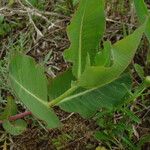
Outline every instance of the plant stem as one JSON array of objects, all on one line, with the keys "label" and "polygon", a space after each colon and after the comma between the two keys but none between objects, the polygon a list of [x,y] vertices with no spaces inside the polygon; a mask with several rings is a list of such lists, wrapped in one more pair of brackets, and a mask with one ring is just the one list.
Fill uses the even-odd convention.
[{"label": "plant stem", "polygon": [[55,105],[59,103],[65,98],[74,92],[78,87],[79,86],[74,86],[72,87],[63,94],[57,98],[53,100],[48,103],[49,107],[53,107]]},{"label": "plant stem", "polygon": [[[14,121],[19,119],[24,118],[24,117],[32,114],[33,113],[29,111],[25,111],[25,112],[12,116],[10,116],[8,120],[10,121]],[[4,123],[2,122],[4,121],[0,120],[0,124]]]}]

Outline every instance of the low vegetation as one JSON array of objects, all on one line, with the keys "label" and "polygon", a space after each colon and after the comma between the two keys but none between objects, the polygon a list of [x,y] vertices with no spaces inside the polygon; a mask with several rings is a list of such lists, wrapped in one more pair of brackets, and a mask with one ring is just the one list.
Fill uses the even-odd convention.
[{"label": "low vegetation", "polygon": [[[19,1],[10,0],[7,2],[1,2],[0,15],[0,36],[1,40],[0,63],[0,114],[1,133],[0,140],[3,149],[13,148],[16,149],[21,149],[20,145],[23,145],[25,149],[93,149],[102,150],[108,149],[137,150],[150,148],[149,110],[150,64],[150,52],[149,48],[150,36],[150,14],[148,8],[149,4],[141,0],[120,1],[92,0],[83,0],[77,1],[69,0],[57,2],[53,1],[43,1],[31,0]],[[18,139],[22,139],[28,131],[32,132],[37,131],[42,138],[33,147],[33,144],[26,145],[24,140],[18,144]],[[46,146],[37,146],[41,143],[46,142]],[[40,137],[35,137],[28,140],[34,143],[33,140]],[[81,129],[76,125],[80,124],[83,128]]]}]

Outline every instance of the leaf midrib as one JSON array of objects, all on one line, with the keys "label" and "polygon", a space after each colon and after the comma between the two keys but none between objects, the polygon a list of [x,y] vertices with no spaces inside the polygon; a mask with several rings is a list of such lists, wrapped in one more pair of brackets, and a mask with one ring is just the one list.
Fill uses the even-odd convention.
[{"label": "leaf midrib", "polygon": [[83,95],[93,91],[99,88],[97,87],[95,88],[91,88],[93,89],[86,90],[82,92],[80,92],[78,93],[65,98],[59,103],[57,105],[61,104],[62,103],[69,101],[75,98]]},{"label": "leaf midrib", "polygon": [[22,89],[28,94],[32,97],[33,97],[38,101],[44,105],[47,106],[47,103],[45,102],[43,102],[45,101],[41,99],[34,94],[32,93],[27,89],[20,83],[19,84],[19,80],[18,82],[11,74],[9,75],[12,80]]},{"label": "leaf midrib", "polygon": [[78,79],[81,75],[82,71],[82,56],[81,58],[82,54],[82,37],[83,33],[82,35],[83,28],[83,24],[85,15],[86,7],[87,0],[86,0],[84,8],[83,15],[81,19],[81,24],[79,34],[79,51],[78,55],[79,59],[77,60],[79,60],[78,65]]}]

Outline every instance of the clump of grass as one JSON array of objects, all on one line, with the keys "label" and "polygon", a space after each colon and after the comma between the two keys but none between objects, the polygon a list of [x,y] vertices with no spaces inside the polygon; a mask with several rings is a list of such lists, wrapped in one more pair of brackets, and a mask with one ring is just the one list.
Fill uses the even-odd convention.
[{"label": "clump of grass", "polygon": [[0,60],[0,91],[5,90],[6,91],[10,91],[10,87],[8,81],[8,68],[9,56],[9,52],[6,52],[5,58],[4,56],[3,59]]}]

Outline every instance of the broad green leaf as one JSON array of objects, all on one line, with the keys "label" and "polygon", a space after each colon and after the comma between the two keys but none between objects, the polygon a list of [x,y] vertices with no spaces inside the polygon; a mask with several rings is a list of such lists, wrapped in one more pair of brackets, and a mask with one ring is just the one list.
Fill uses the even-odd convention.
[{"label": "broad green leaf", "polygon": [[134,0],[135,7],[136,9],[136,13],[138,17],[140,23],[143,24],[144,21],[145,23],[145,20],[149,17],[148,21],[146,26],[145,33],[150,43],[150,14],[146,5],[144,1],[145,0]]},{"label": "broad green leaf", "polygon": [[45,121],[47,124],[49,128],[53,128],[59,126],[60,124],[58,117],[55,114],[52,109],[48,107],[47,92],[47,81],[46,77],[44,73],[44,69],[36,64],[32,58],[21,54],[15,54],[11,60],[9,68],[9,76],[12,88],[13,88],[15,92],[17,97],[23,102],[34,115],[40,119]]},{"label": "broad green leaf", "polygon": [[97,54],[95,58],[95,66],[101,66],[110,67],[111,63],[113,58],[112,57],[111,51],[112,47],[110,41],[106,41],[105,43],[104,41],[104,49],[98,53]]},{"label": "broad green leaf", "polygon": [[89,90],[81,88],[76,91],[70,96],[66,98],[60,103],[58,105],[64,110],[70,112],[76,112],[83,116],[84,117],[91,117],[96,111],[102,107],[112,109],[118,105],[123,103],[124,101],[124,96],[126,95],[127,91],[126,89],[130,89],[131,83],[131,81],[129,75],[123,75],[122,77],[115,81],[107,85],[100,88],[94,89],[89,89]]},{"label": "broad green leaf", "polygon": [[7,99],[7,104],[4,111],[0,116],[0,120],[4,120],[9,118],[8,117],[12,116],[10,115],[15,115],[17,112],[17,107],[15,102],[13,98],[9,96]]},{"label": "broad green leaf", "polygon": [[149,42],[150,42],[150,16],[149,16],[146,27],[145,32],[145,34]]},{"label": "broad green leaf", "polygon": [[103,35],[105,27],[105,21],[104,4],[104,0],[80,0],[79,8],[78,9],[72,19],[70,24],[67,29],[68,36],[70,40],[71,44],[70,48],[69,49],[65,51],[65,58],[73,63],[73,75],[77,78],[79,78],[84,70],[86,65],[86,59],[88,54],[89,54],[91,62],[91,64],[94,60],[95,54],[96,54],[96,50],[99,44],[99,42]]},{"label": "broad green leaf", "polygon": [[112,46],[113,65],[111,67],[95,66],[88,67],[84,72],[79,80],[79,82],[78,84],[83,87],[89,88],[100,87],[105,85],[111,82],[119,77],[121,73],[125,70],[130,63],[133,58],[137,48],[141,40],[142,35],[145,28],[145,23],[144,25],[140,27],[132,34],[119,41]]},{"label": "broad green leaf", "polygon": [[72,70],[70,69],[68,70],[63,73],[59,75],[55,78],[54,79],[50,79],[48,87],[48,93],[50,100],[57,98],[59,96],[69,89],[71,87],[71,83],[74,79],[73,75],[72,74]]},{"label": "broad green leaf", "polygon": [[141,23],[145,22],[146,19],[149,14],[147,7],[144,1],[145,0],[134,0],[135,8],[136,8],[136,12],[140,22]]},{"label": "broad green leaf", "polygon": [[27,123],[23,120],[20,119],[12,122],[6,121],[3,123],[3,127],[5,130],[7,132],[13,135],[18,135],[25,131],[27,126]]}]

